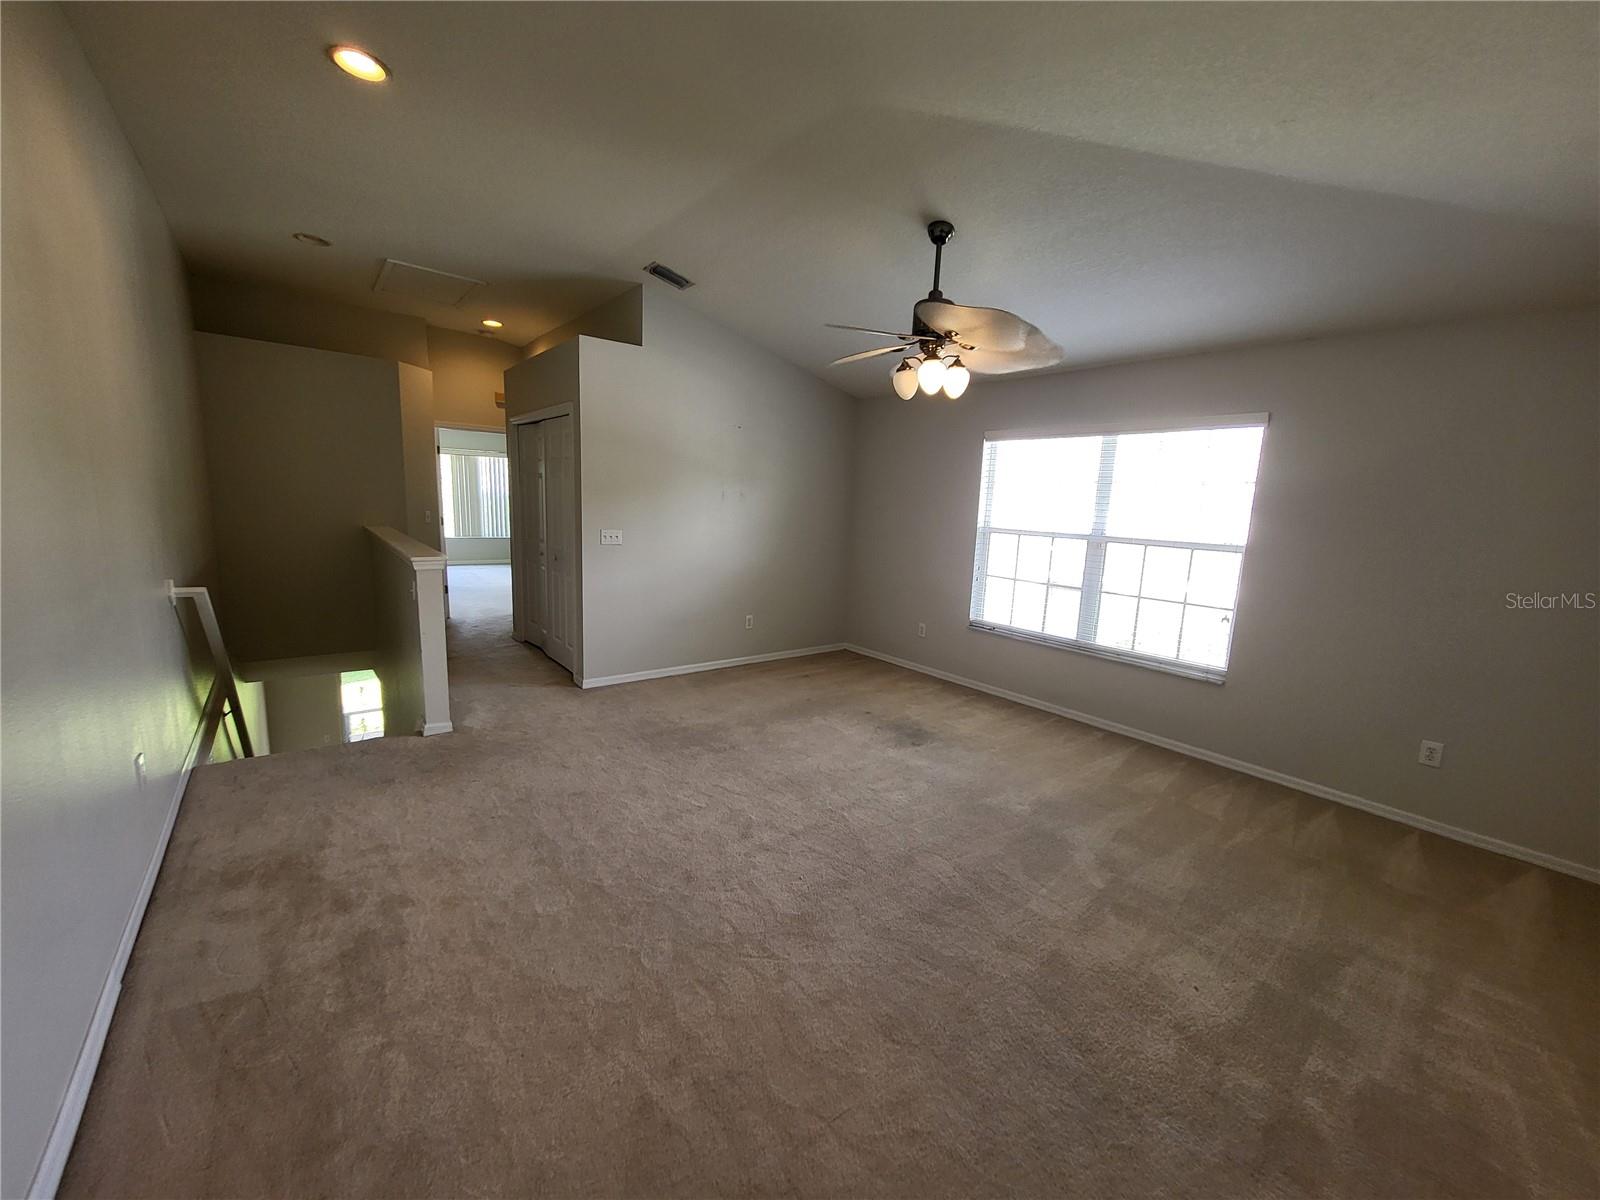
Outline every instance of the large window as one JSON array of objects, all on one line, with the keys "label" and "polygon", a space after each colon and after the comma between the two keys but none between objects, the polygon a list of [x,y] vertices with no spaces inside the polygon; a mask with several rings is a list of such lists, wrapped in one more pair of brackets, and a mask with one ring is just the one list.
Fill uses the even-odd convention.
[{"label": "large window", "polygon": [[1069,436],[989,435],[985,442],[970,616],[972,625],[1220,681],[1226,670],[1266,418],[1226,418],[1204,428]]},{"label": "large window", "polygon": [[441,449],[439,455],[444,533],[445,538],[506,538],[510,537],[509,516],[509,487],[506,457],[503,453]]}]

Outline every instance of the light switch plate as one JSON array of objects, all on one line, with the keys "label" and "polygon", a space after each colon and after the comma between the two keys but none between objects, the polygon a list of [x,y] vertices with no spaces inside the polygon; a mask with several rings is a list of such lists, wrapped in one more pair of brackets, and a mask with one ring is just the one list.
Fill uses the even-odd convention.
[{"label": "light switch plate", "polygon": [[618,529],[601,529],[600,540],[602,545],[622,545],[622,530]]}]

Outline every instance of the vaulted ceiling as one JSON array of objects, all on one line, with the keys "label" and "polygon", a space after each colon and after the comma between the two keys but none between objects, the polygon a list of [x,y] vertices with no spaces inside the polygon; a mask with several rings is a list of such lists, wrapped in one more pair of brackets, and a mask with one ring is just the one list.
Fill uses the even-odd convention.
[{"label": "vaulted ceiling", "polygon": [[[823,326],[824,321],[902,328],[932,271],[925,221],[948,216],[959,230],[946,256],[944,290],[958,301],[1011,308],[1039,324],[1078,365],[1467,314],[1595,300],[1600,159],[1600,10],[1589,4],[255,4],[85,4],[67,8],[189,261],[198,269],[302,287],[466,330],[493,314],[520,345],[641,279],[640,267],[658,259],[697,281],[680,300],[858,395],[883,393],[888,368],[881,362],[829,369],[828,360],[872,343]],[[458,309],[372,292],[386,256],[488,281]],[[362,85],[334,69],[323,51],[344,41],[368,48],[394,70],[389,84]],[[293,242],[297,230],[331,239],[326,249]]]}]

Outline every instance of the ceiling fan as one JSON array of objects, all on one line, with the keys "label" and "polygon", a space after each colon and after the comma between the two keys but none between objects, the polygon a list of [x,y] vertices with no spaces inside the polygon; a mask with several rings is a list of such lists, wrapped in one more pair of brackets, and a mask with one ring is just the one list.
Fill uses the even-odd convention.
[{"label": "ceiling fan", "polygon": [[903,400],[911,400],[918,389],[930,396],[941,390],[951,399],[959,398],[966,390],[972,373],[995,375],[1047,368],[1063,361],[1064,352],[1033,324],[1005,310],[961,305],[946,300],[939,286],[943,247],[951,240],[956,229],[948,220],[934,220],[926,229],[935,250],[933,287],[926,298],[916,302],[909,334],[849,325],[829,325],[825,327],[894,338],[897,344],[867,350],[835,359],[832,366],[911,350],[890,375],[896,392]]}]

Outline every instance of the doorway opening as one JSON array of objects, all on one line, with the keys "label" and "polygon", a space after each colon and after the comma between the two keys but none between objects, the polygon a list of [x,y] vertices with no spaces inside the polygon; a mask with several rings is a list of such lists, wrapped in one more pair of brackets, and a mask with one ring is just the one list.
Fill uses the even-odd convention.
[{"label": "doorway opening", "polygon": [[447,561],[448,616],[452,623],[502,622],[509,629],[512,609],[510,485],[505,432],[438,425],[436,435],[440,499],[441,544]]}]

